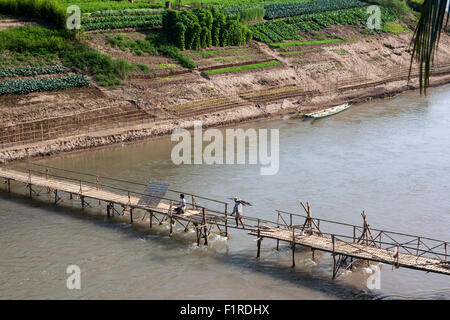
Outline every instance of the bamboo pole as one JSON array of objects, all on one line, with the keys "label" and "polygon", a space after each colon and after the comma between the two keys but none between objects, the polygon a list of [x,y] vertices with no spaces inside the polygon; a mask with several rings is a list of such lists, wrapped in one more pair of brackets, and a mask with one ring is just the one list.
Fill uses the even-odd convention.
[{"label": "bamboo pole", "polygon": [[204,244],[207,245],[208,245],[208,234],[206,220],[206,210],[204,207],[202,210],[203,219],[204,231],[205,240]]},{"label": "bamboo pole", "polygon": [[169,219],[170,231],[169,236],[171,236],[173,231],[173,225],[172,208],[173,202],[171,199],[170,203],[169,210],[168,214],[169,212]]},{"label": "bamboo pole", "polygon": [[201,229],[198,229],[202,227],[197,227],[196,225],[196,232],[197,242],[197,246],[200,246],[200,241]]},{"label": "bamboo pole", "polygon": [[58,201],[58,191],[56,188],[54,191],[54,204],[56,205]]},{"label": "bamboo pole", "polygon": [[258,232],[257,237],[257,258],[260,258],[261,239],[260,236],[261,238],[260,231],[260,219],[258,219],[258,227],[257,234]]},{"label": "bamboo pole", "polygon": [[225,234],[228,238],[228,203],[225,203]]},{"label": "bamboo pole", "polygon": [[[277,212],[277,229],[279,229],[280,225],[279,227],[280,213],[278,210]],[[279,241],[281,240],[277,239],[277,246],[276,248],[278,252],[279,250]]]},{"label": "bamboo pole", "polygon": [[292,228],[292,268],[296,267],[295,266],[295,228]]},{"label": "bamboo pole", "polygon": [[447,242],[444,242],[445,257],[445,261],[447,261]]},{"label": "bamboo pole", "polygon": [[133,224],[133,209],[131,206],[130,211],[130,224]]},{"label": "bamboo pole", "polygon": [[152,228],[153,224],[153,212],[154,211],[150,210],[150,228]]},{"label": "bamboo pole", "polygon": [[332,252],[333,258],[333,272],[332,279],[335,279],[336,271],[336,265],[335,248],[335,237],[336,236],[332,235],[332,248],[333,254]]},{"label": "bamboo pole", "polygon": [[421,242],[420,237],[418,237],[417,242],[417,248],[416,255],[420,254],[419,253],[420,242],[420,240]]}]

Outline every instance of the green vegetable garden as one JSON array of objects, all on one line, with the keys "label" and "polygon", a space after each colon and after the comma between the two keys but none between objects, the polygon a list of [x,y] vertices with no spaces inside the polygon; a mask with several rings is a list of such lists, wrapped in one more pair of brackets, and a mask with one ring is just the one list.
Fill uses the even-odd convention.
[{"label": "green vegetable garden", "polygon": [[[302,41],[301,32],[319,31],[333,25],[350,25],[362,27],[366,32],[371,33],[366,24],[370,15],[367,11],[368,3],[357,0],[201,0],[172,1],[172,6],[178,10],[164,9],[165,1],[157,0],[113,1],[108,0],[0,0],[0,14],[37,19],[52,27],[19,27],[0,31],[0,54],[15,54],[19,57],[27,56],[41,62],[39,67],[7,68],[12,65],[17,67],[20,63],[2,65],[4,69],[0,70],[0,78],[66,73],[70,69],[91,75],[100,85],[113,86],[120,84],[130,72],[137,69],[148,70],[148,66],[142,64],[136,65],[123,59],[115,59],[90,47],[86,41],[77,40],[74,34],[82,35],[83,31],[131,28],[140,29],[146,27],[145,38],[134,39],[116,35],[105,35],[106,40],[111,46],[130,51],[135,55],[163,55],[177,61],[183,67],[192,69],[198,65],[183,50],[199,50],[211,47],[241,46],[249,43],[252,39],[270,44],[275,47],[284,48],[284,41],[288,40],[304,44],[311,42]],[[63,77],[16,80],[6,80],[0,83],[0,94],[23,93],[89,85],[89,79],[80,75]],[[406,30],[393,22],[405,17],[405,12],[396,9],[418,1],[390,0],[389,5],[383,0],[381,8],[382,32],[400,33]],[[67,15],[65,8],[73,4],[81,6],[81,32],[64,31]],[[211,74],[220,73],[214,70]],[[240,70],[247,69],[241,66]]]},{"label": "green vegetable garden", "polygon": [[358,0],[315,0],[317,1],[306,2],[292,3],[272,4],[264,6],[265,10],[265,19],[271,19],[295,16],[304,14],[335,10],[345,9],[349,8],[366,6],[366,3]]},{"label": "green vegetable garden", "polygon": [[[298,31],[303,31],[307,32],[313,30],[318,31],[333,25],[359,25],[366,27],[369,16],[366,7],[347,9],[308,14],[292,17],[277,21],[270,21],[258,23],[249,28],[253,33],[253,38],[258,41],[269,43],[285,40],[298,40],[299,36]],[[381,7],[381,20],[383,25],[387,22],[394,21],[398,19],[396,12],[391,9]]]},{"label": "green vegetable garden", "polygon": [[76,87],[90,86],[90,80],[86,76],[82,75],[71,75],[71,76],[52,78],[25,79],[11,80],[7,80],[0,82],[0,95],[17,94],[25,94],[33,92],[59,90]]},{"label": "green vegetable garden", "polygon": [[25,76],[31,76],[49,74],[56,74],[65,73],[69,71],[66,67],[59,65],[54,65],[56,66],[46,67],[33,67],[15,68],[17,69],[11,68],[1,70],[0,68],[0,78],[6,77]]}]

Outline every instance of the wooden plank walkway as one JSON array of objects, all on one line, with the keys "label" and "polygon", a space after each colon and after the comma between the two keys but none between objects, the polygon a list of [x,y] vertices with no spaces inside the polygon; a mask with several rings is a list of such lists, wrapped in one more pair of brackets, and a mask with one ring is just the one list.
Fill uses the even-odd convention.
[{"label": "wooden plank walkway", "polygon": [[420,257],[416,255],[400,253],[397,260],[394,256],[394,251],[358,243],[354,243],[335,239],[334,244],[331,237],[323,236],[314,233],[301,235],[301,232],[293,232],[290,230],[269,226],[261,226],[260,231],[252,231],[248,234],[262,238],[269,238],[293,243],[313,249],[350,257],[357,259],[379,262],[391,265],[430,272],[445,274],[450,276],[450,263],[444,263],[440,260],[426,257]]},{"label": "wooden plank walkway", "polygon": [[[278,211],[278,222],[247,217],[242,218],[246,223],[245,230],[249,231],[249,235],[256,236],[258,249],[257,257],[259,258],[261,242],[265,238],[277,240],[277,248],[280,241],[286,242],[292,245],[293,266],[295,266],[294,254],[296,245],[307,247],[316,250],[332,253],[334,259],[333,278],[337,275],[339,269],[348,258],[352,260],[381,262],[386,264],[429,272],[450,275],[450,264],[447,260],[448,256],[447,251],[448,242],[369,228],[364,211],[362,215],[364,220],[363,228],[342,223],[312,218],[309,205],[301,203],[308,216],[304,216]],[[4,179],[7,191],[11,192],[10,182],[14,181],[25,184],[31,198],[38,188],[47,189],[48,194],[54,193],[54,203],[57,204],[61,198],[58,195],[58,191],[70,194],[70,200],[74,196],[79,197],[83,209],[91,205],[84,199],[92,199],[105,202],[109,218],[111,210],[115,211],[114,204],[122,206],[122,216],[128,211],[130,218],[130,223],[133,223],[133,209],[144,210],[144,218],[150,212],[150,229],[154,218],[161,224],[165,221],[169,222],[171,236],[174,222],[178,221],[187,230],[190,225],[194,227],[196,231],[198,246],[202,237],[207,245],[209,236],[215,227],[218,233],[228,236],[228,228],[244,229],[233,225],[229,225],[230,218],[233,223],[235,218],[229,215],[226,203],[215,200],[204,198],[218,203],[225,204],[224,212],[210,210],[196,205],[193,197],[192,208],[186,210],[185,214],[174,214],[173,200],[163,199],[155,208],[138,204],[140,199],[135,192],[128,191],[128,195],[106,190],[112,186],[102,187],[98,182],[89,184],[73,178],[56,176],[48,174],[48,170],[34,174],[32,170],[25,172],[5,167],[0,167],[0,179]],[[321,221],[353,227],[353,237],[322,233],[319,227]],[[295,215],[306,219],[303,225],[296,225],[292,222]],[[382,235],[392,240],[391,242],[381,242]],[[289,214],[289,225],[283,217],[283,214]],[[405,236],[407,240],[394,239],[395,236]],[[379,231],[378,235],[374,238],[371,231]],[[250,224],[257,221],[257,227]],[[357,238],[357,230],[362,234]],[[412,248],[411,243],[418,246]],[[416,250],[416,254],[411,253]]]},{"label": "wooden plank walkway", "polygon": [[[90,186],[81,182],[77,183],[33,174],[10,169],[4,167],[0,167],[0,178],[4,179],[10,192],[10,181],[16,181],[26,184],[29,189],[29,198],[33,196],[32,186],[37,187],[46,188],[50,194],[52,190],[55,194],[55,205],[58,201],[58,191],[65,192],[78,197],[81,199],[83,209],[89,205],[84,199],[91,199],[103,201],[109,204],[116,204],[124,207],[123,214],[127,211],[130,216],[130,223],[133,223],[133,209],[140,209],[145,211],[151,213],[151,220],[154,216],[157,221],[161,222],[167,220],[180,222],[186,228],[191,224],[197,229],[197,242],[200,243],[200,238],[203,237],[206,245],[213,227],[218,227],[218,232],[226,235],[228,232],[228,221],[233,218],[225,214],[221,215],[209,213],[203,208],[196,208],[186,209],[186,212],[182,214],[176,214],[173,212],[172,203],[160,202],[157,207],[150,207],[138,204],[140,198],[129,193],[125,195],[103,189],[99,186]],[[163,219],[159,219],[154,214],[164,215]],[[170,233],[172,233],[172,223],[170,223]],[[224,226],[221,230],[220,226]]]}]

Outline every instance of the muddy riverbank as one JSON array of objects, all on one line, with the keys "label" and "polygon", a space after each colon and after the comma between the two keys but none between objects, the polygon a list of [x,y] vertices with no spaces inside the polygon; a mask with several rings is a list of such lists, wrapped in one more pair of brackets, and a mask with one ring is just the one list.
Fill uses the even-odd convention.
[{"label": "muddy riverbank", "polygon": [[[193,129],[194,121],[201,120],[205,128],[230,126],[242,123],[268,119],[287,118],[298,118],[303,112],[328,108],[339,103],[347,103],[356,104],[352,108],[358,108],[357,103],[394,96],[400,93],[410,90],[418,90],[418,84],[417,79],[413,79],[409,84],[404,81],[396,81],[377,86],[353,90],[349,90],[338,97],[325,96],[320,95],[311,98],[311,105],[303,106],[300,101],[291,101],[287,99],[280,102],[268,104],[264,106],[258,105],[250,105],[221,112],[215,112],[185,119],[175,119],[158,121],[146,124],[134,125],[121,128],[116,128],[40,142],[15,147],[11,147],[0,150],[0,162],[4,163],[19,160],[50,156],[66,152],[73,152],[118,144],[131,143],[142,140],[164,137],[171,134],[176,128]],[[450,74],[431,78],[431,86],[438,86],[450,83]]]},{"label": "muddy riverbank", "polygon": [[[168,77],[149,79],[131,76],[123,87],[111,91],[94,85],[90,88],[0,97],[0,118],[6,131],[14,129],[19,137],[12,142],[0,140],[0,163],[45,156],[149,139],[170,135],[177,128],[191,129],[195,120],[202,120],[204,127],[215,127],[228,126],[251,121],[297,116],[307,111],[323,109],[343,103],[352,103],[356,109],[359,102],[388,97],[410,90],[418,90],[418,80],[416,76],[408,80],[411,34],[390,35],[363,37],[354,29],[349,28],[345,30],[339,29],[339,36],[346,39],[343,43],[321,45],[300,56],[285,54],[279,50],[260,43],[252,43],[249,47],[229,49],[221,53],[227,55],[247,53],[252,57],[268,57],[280,61],[280,65],[272,68],[227,74],[207,76],[198,70]],[[443,34],[435,63],[446,68],[438,69],[431,81],[432,87],[450,83],[450,64],[444,58],[450,55],[450,36]],[[21,139],[24,130],[20,126],[25,123],[31,128],[29,135],[38,139]],[[57,129],[50,127],[51,122],[56,122],[65,117]],[[136,121],[122,118],[121,114],[131,114]],[[97,120],[91,116],[101,112]],[[83,126],[78,125],[83,121],[87,123]],[[48,132],[43,131],[48,126]]]}]

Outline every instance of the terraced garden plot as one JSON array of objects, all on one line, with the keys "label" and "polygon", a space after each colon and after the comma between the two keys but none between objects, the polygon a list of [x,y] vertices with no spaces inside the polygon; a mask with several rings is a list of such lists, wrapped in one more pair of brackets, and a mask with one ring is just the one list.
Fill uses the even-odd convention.
[{"label": "terraced garden plot", "polygon": [[185,72],[188,72],[188,69],[182,67],[178,62],[163,55],[157,55],[146,51],[146,49],[141,47],[132,50],[128,47],[113,46],[108,40],[108,37],[116,37],[119,35],[123,35],[126,41],[135,41],[140,39],[144,40],[146,36],[147,32],[130,32],[125,35],[120,32],[113,32],[109,33],[101,33],[89,34],[88,42],[97,50],[116,59],[121,58],[133,63],[144,65],[149,69],[145,72],[144,72],[137,68],[130,76],[130,78],[137,77],[145,78],[164,77]]},{"label": "terraced garden plot", "polygon": [[267,68],[274,67],[281,65],[281,62],[273,60],[273,61],[264,62],[260,63],[253,64],[249,64],[237,66],[210,70],[204,72],[205,74],[210,75],[217,75],[221,74],[232,73],[242,71],[255,70]]},{"label": "terraced garden plot", "polygon": [[296,85],[292,85],[290,86],[278,87],[270,88],[262,90],[249,92],[240,94],[241,98],[249,101],[255,103],[265,103],[279,101],[284,99],[295,98],[307,95],[311,93],[307,90]]},{"label": "terraced garden plot", "polygon": [[250,46],[245,46],[243,47],[236,47],[220,49],[216,49],[200,51],[194,51],[186,52],[191,59],[195,62],[200,70],[211,67],[231,65],[248,62],[259,62],[264,60],[268,60],[269,56],[258,49]]},{"label": "terraced garden plot", "polygon": [[194,102],[192,102],[172,107],[166,108],[166,110],[171,112],[180,117],[194,116],[209,113],[222,111],[239,107],[245,105],[245,103],[238,101],[234,101],[228,98],[222,97],[218,97]]},{"label": "terraced garden plot", "polygon": [[284,49],[284,50],[289,47],[297,47],[312,46],[316,46],[320,45],[338,43],[343,42],[343,40],[341,39],[327,39],[325,40],[319,40],[299,41],[292,41],[275,43],[271,43],[270,46],[280,49]]},{"label": "terraced garden plot", "polygon": [[281,52],[279,53],[283,56],[292,57],[292,56],[305,55],[309,53],[319,52],[322,50],[319,48],[314,48],[310,49],[295,51],[287,51]]}]

